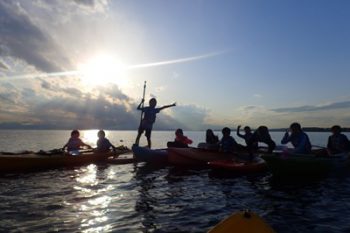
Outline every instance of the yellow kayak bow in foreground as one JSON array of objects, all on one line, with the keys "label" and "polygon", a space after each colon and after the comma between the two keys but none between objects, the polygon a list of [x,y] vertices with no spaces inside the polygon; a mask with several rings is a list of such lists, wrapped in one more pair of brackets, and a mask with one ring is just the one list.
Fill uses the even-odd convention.
[{"label": "yellow kayak bow in foreground", "polygon": [[256,214],[250,211],[242,211],[235,213],[230,216],[219,223],[214,227],[210,230],[209,229],[208,233],[236,233],[234,232],[241,233],[275,233],[275,231],[260,217]]}]

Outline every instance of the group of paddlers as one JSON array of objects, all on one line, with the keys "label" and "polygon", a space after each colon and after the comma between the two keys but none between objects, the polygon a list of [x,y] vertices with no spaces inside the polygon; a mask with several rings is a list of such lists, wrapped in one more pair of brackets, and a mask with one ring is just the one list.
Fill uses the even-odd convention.
[{"label": "group of paddlers", "polygon": [[[85,147],[89,149],[93,148],[89,145],[83,142],[80,138],[80,133],[78,130],[74,130],[71,132],[71,136],[66,144],[62,147],[63,150],[67,149],[68,152],[72,153],[79,152],[79,150]],[[94,150],[98,152],[105,152],[110,150],[111,149],[116,150],[117,148],[105,137],[105,133],[104,130],[99,130],[97,134],[98,138],[97,142],[97,146]]]},{"label": "group of paddlers", "polygon": [[[237,136],[238,136],[244,139],[246,145],[238,144],[235,139],[230,135],[231,131],[228,127],[222,128],[222,137],[220,141],[210,128],[206,132],[206,143],[199,143],[199,147],[210,149],[216,149],[224,153],[235,152],[242,150],[246,150],[250,152],[258,151],[259,143],[263,143],[267,145],[267,152],[272,152],[276,147],[276,143],[272,140],[267,126],[259,126],[253,133],[249,126],[244,127],[245,134],[241,134],[240,131],[241,126],[237,126]],[[285,133],[281,141],[281,144],[291,143],[294,148],[288,149],[288,152],[298,154],[311,154],[312,145],[308,136],[302,129],[301,125],[297,122],[293,122]],[[142,111],[144,114],[139,127],[135,144],[139,144],[140,137],[144,131],[150,149],[151,145],[151,134],[153,125],[156,119],[156,114],[166,108],[176,106],[176,104],[168,105],[158,108],[156,108],[157,101],[153,97],[149,102],[149,106],[146,107],[142,106],[144,102],[143,98],[137,109]],[[341,133],[341,126],[335,125],[331,128],[332,134],[328,139],[327,147],[317,152],[320,154],[326,154],[331,155],[350,151],[350,143],[346,135]],[[189,144],[192,144],[192,140],[185,136],[182,129],[178,129],[174,132],[176,136],[174,142],[168,142],[168,147],[188,147]]]},{"label": "group of paddlers", "polygon": [[[244,127],[244,134],[241,134],[240,130],[241,126],[238,126],[236,132],[238,137],[240,137],[244,139],[246,145],[238,144],[235,139],[231,136],[231,129],[227,127],[222,128],[222,138],[219,140],[218,136],[214,134],[213,130],[209,129],[206,132],[206,142],[198,144],[198,147],[207,149],[216,150],[226,153],[237,152],[244,150],[253,153],[259,149],[259,143],[263,143],[267,145],[267,152],[270,153],[276,148],[276,143],[272,140],[267,126],[259,126],[253,133],[249,126]],[[293,122],[285,133],[281,141],[281,144],[291,143],[294,148],[288,149],[288,152],[298,154],[311,154],[312,145],[308,136],[302,129],[301,125],[297,122]],[[156,108],[157,101],[153,97],[149,102],[149,106],[146,107],[142,106],[144,102],[143,98],[137,109],[142,111],[143,117],[141,120],[136,139],[135,144],[138,145],[142,133],[145,132],[149,148],[151,148],[151,134],[154,122],[155,122],[157,113],[166,108],[176,106],[176,104],[167,105],[162,107]],[[332,134],[328,139],[327,147],[323,150],[319,150],[318,153],[325,155],[331,155],[350,151],[350,143],[346,135],[341,133],[341,127],[336,125],[331,128]],[[63,148],[69,151],[73,151],[81,149],[83,147],[91,148],[91,146],[84,143],[79,137],[80,135],[78,130],[73,130],[71,133],[71,137]],[[192,140],[185,136],[182,129],[177,129],[175,132],[175,141],[166,143],[168,147],[188,147],[188,145],[192,144]],[[117,148],[105,137],[105,132],[101,129],[98,133],[98,138],[96,150],[102,152]]]},{"label": "group of paddlers", "polygon": [[[230,135],[231,131],[230,129],[226,127],[221,130],[223,135],[220,141],[210,128],[206,132],[206,143],[199,143],[198,147],[206,149],[216,150],[227,153],[244,151],[255,152],[259,150],[259,143],[265,143],[267,146],[267,152],[270,153],[276,148],[276,144],[272,139],[266,126],[261,126],[253,133],[249,126],[244,127],[245,134],[241,134],[240,131],[241,126],[238,126],[236,132],[238,137],[244,138],[246,145],[238,144],[234,138]],[[302,129],[299,123],[296,122],[291,124],[281,140],[281,144],[291,143],[294,148],[283,148],[284,152],[296,154],[306,154],[315,153],[318,155],[331,155],[338,154],[350,151],[350,142],[345,134],[343,134],[339,125],[335,125],[331,127],[331,134],[328,138],[327,147],[322,148],[322,147],[312,151],[312,146],[309,137]],[[175,134],[176,134],[175,142],[168,143],[168,147],[172,146],[179,147],[187,147],[191,140],[182,135],[182,130],[178,129]],[[179,137],[178,135],[180,131],[181,135]],[[181,140],[185,137],[185,141]]]}]

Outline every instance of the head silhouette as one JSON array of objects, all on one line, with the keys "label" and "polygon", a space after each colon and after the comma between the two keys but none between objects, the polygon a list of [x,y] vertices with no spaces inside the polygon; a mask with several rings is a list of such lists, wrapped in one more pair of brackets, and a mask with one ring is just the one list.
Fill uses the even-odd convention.
[{"label": "head silhouette", "polygon": [[152,107],[155,107],[157,104],[157,102],[155,98],[151,98],[149,101],[149,105]]},{"label": "head silhouette", "polygon": [[225,136],[229,136],[231,132],[231,129],[227,127],[224,127],[222,130],[222,134]]},{"label": "head silhouette", "polygon": [[75,130],[72,131],[71,134],[72,137],[79,137],[80,135],[79,131],[75,129]]},{"label": "head silhouette", "polygon": [[342,130],[340,126],[339,125],[335,125],[331,127],[331,131],[333,134],[337,134],[341,133]]},{"label": "head silhouette", "polygon": [[105,136],[105,134],[104,130],[99,130],[98,133],[98,138],[104,138]]},{"label": "head silhouette", "polygon": [[207,129],[206,134],[207,137],[211,137],[214,136],[213,130],[209,129]]},{"label": "head silhouette", "polygon": [[292,133],[297,133],[302,131],[301,126],[299,123],[295,122],[290,125],[290,129]]},{"label": "head silhouette", "polygon": [[175,133],[176,136],[183,136],[183,130],[179,128],[179,129],[176,130]]},{"label": "head silhouette", "polygon": [[244,129],[245,133],[248,134],[246,133],[251,133],[251,128],[249,126],[245,126]]}]

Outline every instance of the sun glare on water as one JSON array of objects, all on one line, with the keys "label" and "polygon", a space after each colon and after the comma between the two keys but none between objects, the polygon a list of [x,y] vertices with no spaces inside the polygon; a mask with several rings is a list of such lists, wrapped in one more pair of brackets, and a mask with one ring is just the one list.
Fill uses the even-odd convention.
[{"label": "sun glare on water", "polygon": [[81,74],[81,77],[84,83],[91,86],[106,85],[104,84],[112,83],[116,84],[120,87],[125,86],[127,83],[125,71],[127,67],[121,63],[118,59],[112,56],[104,54],[100,54],[89,59],[83,63],[78,65],[78,69]]}]

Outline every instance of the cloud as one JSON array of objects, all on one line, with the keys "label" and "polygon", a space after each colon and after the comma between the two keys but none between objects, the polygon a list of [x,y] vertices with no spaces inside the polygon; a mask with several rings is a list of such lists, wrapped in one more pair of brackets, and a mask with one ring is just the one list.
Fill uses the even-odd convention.
[{"label": "cloud", "polygon": [[0,1],[0,16],[2,20],[0,20],[0,40],[3,47],[2,52],[5,56],[11,57],[15,59],[20,59],[42,71],[49,72],[64,70],[65,65],[69,65],[69,60],[61,53],[62,49],[60,47],[51,36],[41,29],[31,17],[29,12],[23,8],[21,4],[15,1]]},{"label": "cloud", "polygon": [[296,107],[284,108],[279,108],[271,109],[271,111],[282,113],[295,112],[309,112],[324,111],[340,109],[345,109],[350,108],[350,101],[345,101],[341,102],[337,102],[323,105],[316,106],[308,105]]},{"label": "cloud", "polygon": [[[50,82],[40,79],[32,80],[32,85],[21,88],[8,83],[4,84],[0,87],[0,128],[24,128],[70,129],[74,128],[85,129],[92,129],[101,128],[108,129],[137,130],[139,123],[140,112],[136,110],[138,103],[126,95],[119,89],[117,85],[109,85],[97,87],[89,91],[84,91],[74,87],[79,86],[76,80],[68,86],[63,82],[56,81]],[[199,107],[188,105],[183,106],[178,106],[172,111],[165,110],[158,114],[154,129],[160,130],[180,128],[187,129],[200,129],[205,125],[205,121],[208,111]]]},{"label": "cloud", "polygon": [[101,12],[105,11],[108,6],[108,1],[106,0],[74,0],[75,3],[81,6],[85,7],[90,8],[90,10],[94,11]]},{"label": "cloud", "polygon": [[4,70],[8,70],[9,69],[7,65],[1,61],[0,62],[0,71],[1,69]]},{"label": "cloud", "polygon": [[209,115],[210,111],[207,109],[193,105],[179,105],[171,109],[171,113],[170,114],[178,123],[179,127],[175,127],[173,128],[178,128],[185,127],[192,130],[204,129],[208,127],[207,119]]}]

